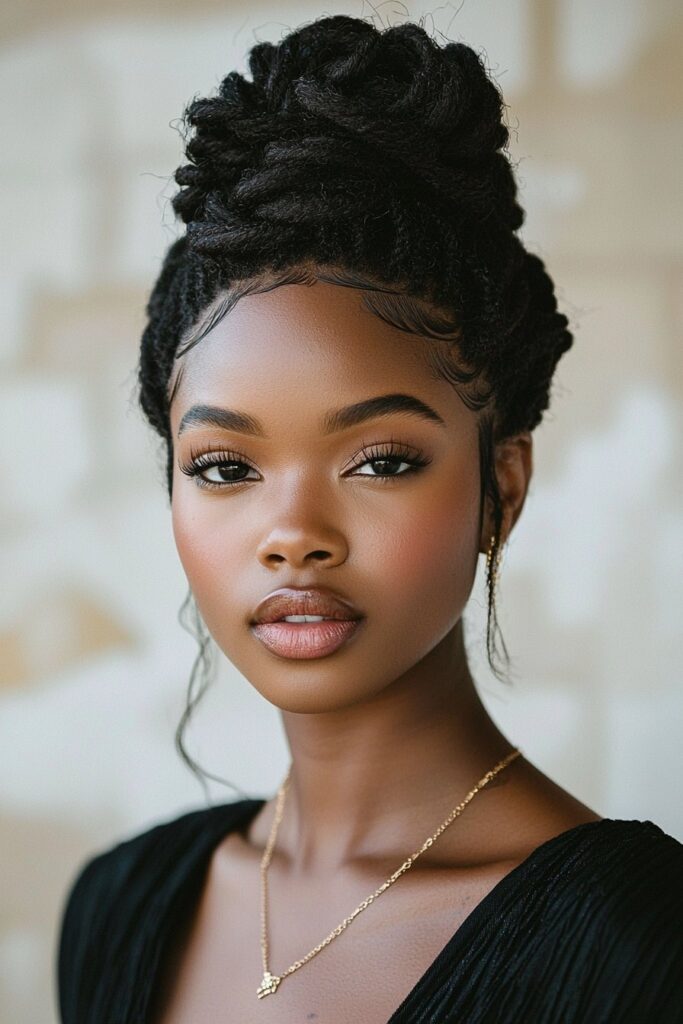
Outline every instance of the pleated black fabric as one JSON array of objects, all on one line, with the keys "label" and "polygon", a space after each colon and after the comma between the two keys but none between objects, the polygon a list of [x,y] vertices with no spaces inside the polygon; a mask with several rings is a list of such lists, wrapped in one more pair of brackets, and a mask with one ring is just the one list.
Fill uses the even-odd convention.
[{"label": "pleated black fabric", "polygon": [[[499,882],[472,911],[390,1018],[392,1024],[683,1024],[683,845],[651,821],[605,819],[576,826],[544,843]],[[96,854],[81,867],[66,896],[62,913],[57,956],[58,997],[62,1024],[148,1024],[152,998],[172,933],[199,899],[212,852],[224,836],[256,815],[264,800],[243,800],[183,814]]]}]

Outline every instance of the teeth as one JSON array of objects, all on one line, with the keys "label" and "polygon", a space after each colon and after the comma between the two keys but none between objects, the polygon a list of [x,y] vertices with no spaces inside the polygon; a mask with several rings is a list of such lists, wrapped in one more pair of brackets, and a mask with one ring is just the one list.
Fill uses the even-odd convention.
[{"label": "teeth", "polygon": [[306,615],[292,615],[284,618],[283,621],[290,622],[315,622],[324,621],[324,616]]}]

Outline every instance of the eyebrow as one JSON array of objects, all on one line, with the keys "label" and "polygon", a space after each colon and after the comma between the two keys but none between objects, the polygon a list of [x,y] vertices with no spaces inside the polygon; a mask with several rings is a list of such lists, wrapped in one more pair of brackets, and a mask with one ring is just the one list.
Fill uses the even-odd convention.
[{"label": "eyebrow", "polygon": [[[373,418],[400,413],[410,415],[446,426],[444,419],[430,406],[415,396],[402,393],[393,393],[369,398],[327,413],[322,420],[322,434],[330,434],[350,428]],[[191,426],[208,425],[244,434],[266,438],[266,434],[260,421],[244,412],[210,405],[196,404],[183,415],[178,428],[178,437]]]}]

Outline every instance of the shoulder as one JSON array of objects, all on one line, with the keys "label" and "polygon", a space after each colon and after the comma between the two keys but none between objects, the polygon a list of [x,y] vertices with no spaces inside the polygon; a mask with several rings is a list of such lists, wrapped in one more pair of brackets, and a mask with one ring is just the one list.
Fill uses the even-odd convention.
[{"label": "shoulder", "polygon": [[679,956],[683,946],[683,844],[651,821],[607,819],[585,860],[586,878],[594,882],[595,888],[592,901],[599,915],[603,936],[608,943],[619,941],[629,947],[634,954],[639,946],[639,956],[644,953],[643,944],[678,946]]},{"label": "shoulder", "polygon": [[[158,874],[167,858],[174,855],[178,846],[201,831],[229,807],[238,812],[244,800],[231,805],[199,809],[187,812],[117,841],[88,857],[79,867],[68,888],[63,910],[64,921],[78,913],[80,926],[84,924],[86,918],[102,913],[111,902],[111,897],[126,888],[131,881],[138,882],[146,871]],[[101,899],[106,894],[109,900]]]},{"label": "shoulder", "polygon": [[636,898],[640,892],[664,892],[670,884],[676,891],[675,896],[681,895],[679,883],[683,877],[683,844],[651,821],[605,818],[573,828],[558,840],[566,839],[567,856],[574,873],[601,881],[600,893],[607,896],[613,892],[621,899],[628,897],[626,890]]},{"label": "shoulder", "polygon": [[546,891],[548,896],[575,901],[579,892],[582,898],[577,907],[589,905],[595,918],[614,925],[637,923],[654,914],[666,917],[669,912],[680,913],[683,901],[683,844],[651,821],[606,818],[577,826],[555,837],[539,850],[539,865],[551,882]]},{"label": "shoulder", "polygon": [[673,1021],[683,1001],[683,844],[652,822],[609,818],[576,827],[550,844],[556,851],[546,895],[544,958],[558,967],[571,963],[573,978],[584,978],[578,1000],[586,999],[585,1013],[605,1013],[603,1019],[627,1023],[646,1020]]},{"label": "shoulder", "polygon": [[189,811],[120,840],[91,855],[79,866],[66,891],[61,910],[57,950],[57,967],[59,999],[63,1020],[90,1019],[73,1008],[86,1005],[89,989],[93,995],[101,971],[105,970],[106,956],[98,963],[98,951],[106,939],[107,954],[112,954],[118,943],[122,950],[128,947],[140,921],[161,910],[169,892],[180,884],[196,852],[205,845],[210,846],[214,836],[229,832],[231,825],[260,805],[261,801],[240,800],[230,803]]}]

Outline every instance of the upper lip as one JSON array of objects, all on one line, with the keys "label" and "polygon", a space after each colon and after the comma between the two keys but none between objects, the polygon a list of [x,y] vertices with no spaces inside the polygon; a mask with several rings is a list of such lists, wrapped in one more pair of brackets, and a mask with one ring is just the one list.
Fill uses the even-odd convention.
[{"label": "upper lip", "polygon": [[269,594],[256,608],[251,624],[274,622],[291,615],[313,615],[342,620],[359,619],[363,616],[351,603],[326,587],[291,588],[283,587]]}]

